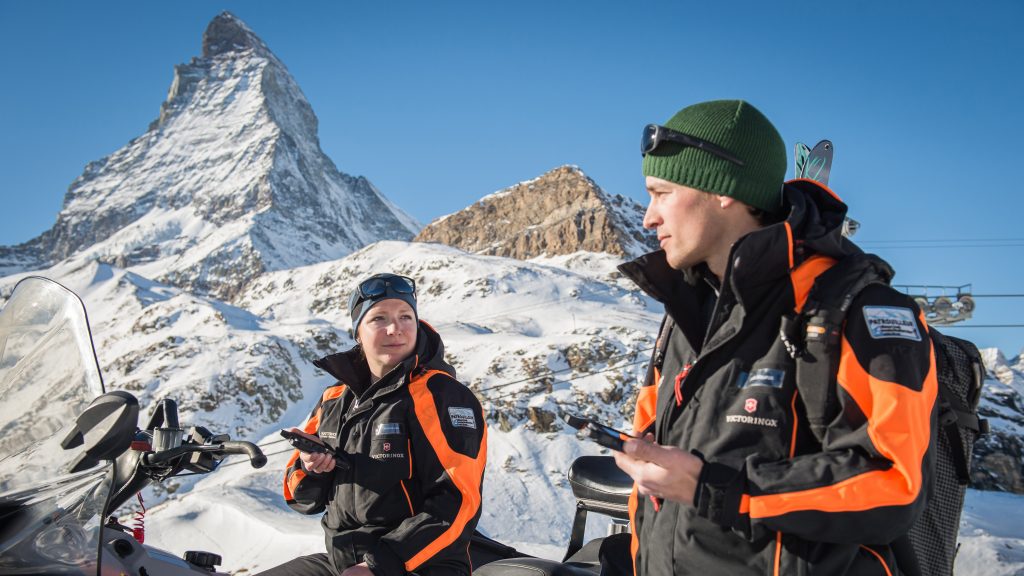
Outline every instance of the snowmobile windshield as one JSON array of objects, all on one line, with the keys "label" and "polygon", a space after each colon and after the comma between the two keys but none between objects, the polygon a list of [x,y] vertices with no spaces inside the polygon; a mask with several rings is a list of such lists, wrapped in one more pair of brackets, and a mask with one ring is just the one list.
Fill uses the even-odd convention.
[{"label": "snowmobile windshield", "polygon": [[75,294],[51,280],[33,277],[20,281],[0,310],[0,490],[0,573],[95,573],[103,508],[110,487],[106,475],[110,464],[102,464],[84,472],[68,473],[71,463],[79,456],[80,448],[62,449],[61,442],[75,424],[75,419],[103,389],[84,306]]}]

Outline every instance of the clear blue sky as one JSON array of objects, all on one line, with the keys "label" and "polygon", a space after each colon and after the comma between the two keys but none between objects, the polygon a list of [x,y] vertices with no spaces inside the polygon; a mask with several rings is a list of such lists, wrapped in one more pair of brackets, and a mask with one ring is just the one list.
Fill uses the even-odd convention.
[{"label": "clear blue sky", "polygon": [[[831,183],[864,226],[856,239],[894,264],[900,284],[972,284],[976,294],[1024,294],[1021,167],[1024,90],[1022,72],[1024,5],[1016,0],[965,2],[619,2],[603,1],[431,2],[107,1],[0,0],[0,50],[5,54],[0,109],[0,246],[31,240],[53,224],[67,188],[88,162],[107,156],[143,132],[157,116],[177,65],[201,53],[201,34],[212,17],[226,8],[246,22],[287,65],[319,116],[322,147],[343,172],[366,176],[394,201],[423,222],[464,207],[487,194],[565,164],[577,164],[606,190],[645,201],[637,147],[640,129],[646,123],[664,121],[682,106],[706,99],[741,98],[753,102],[775,122],[788,145],[832,138],[837,150]],[[974,324],[1024,324],[1024,298],[979,298]],[[1024,344],[1024,328],[964,328],[948,331],[1016,356]]]}]

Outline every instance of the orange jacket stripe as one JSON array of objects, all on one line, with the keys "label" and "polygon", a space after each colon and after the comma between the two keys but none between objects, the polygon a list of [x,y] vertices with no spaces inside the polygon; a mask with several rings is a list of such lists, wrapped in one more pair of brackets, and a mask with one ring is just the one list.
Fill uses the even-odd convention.
[{"label": "orange jacket stripe", "polygon": [[[657,403],[657,390],[661,380],[661,373],[659,368],[655,367],[653,371],[653,382],[646,383],[639,389],[633,423],[633,433],[638,435],[653,425],[656,419]],[[638,491],[635,483],[628,500],[628,510],[631,527],[630,551],[633,562],[633,571],[636,575],[636,557],[639,546],[637,533],[636,514],[639,503]]]},{"label": "orange jacket stripe", "polygon": [[346,388],[346,385],[337,385],[326,389],[322,396],[321,402],[326,402],[326,401],[340,397]]},{"label": "orange jacket stripe", "polygon": [[781,557],[782,543],[781,545],[782,534],[780,531],[776,536],[776,549],[774,557],[774,567],[773,576],[779,576],[781,573]]},{"label": "orange jacket stripe", "polygon": [[[306,475],[303,469],[299,466],[290,473],[286,473],[283,492],[286,502],[294,500],[294,490]],[[321,412],[321,408],[318,406],[315,413],[310,417],[302,427],[302,430],[309,434],[314,435],[318,433]],[[322,396],[320,404],[328,400],[339,397],[343,393],[345,389],[344,385],[329,387]],[[287,463],[285,469],[290,471],[299,458],[299,450],[294,450]]]},{"label": "orange jacket stripe", "polygon": [[798,511],[848,512],[869,510],[876,507],[905,505],[915,501],[923,485],[921,463],[929,446],[930,438],[917,432],[931,430],[930,419],[937,392],[937,381],[934,353],[921,391],[916,392],[900,384],[873,378],[859,363],[844,336],[837,382],[850,396],[868,420],[868,435],[877,451],[894,464],[890,469],[867,472],[829,486],[790,493],[751,497],[751,518],[765,518]]},{"label": "orange jacket stripe", "polygon": [[868,551],[877,558],[879,562],[885,570],[886,576],[892,576],[892,574],[884,559],[882,557],[878,552],[869,547],[861,545],[861,548]]},{"label": "orange jacket stripe", "polygon": [[790,278],[792,283],[795,302],[795,312],[801,312],[815,280],[820,274],[835,264],[836,260],[829,257],[818,255],[814,255],[809,258],[798,267],[790,273]]},{"label": "orange jacket stripe", "polygon": [[656,417],[657,391],[658,385],[660,381],[660,371],[655,367],[654,374],[655,380],[653,384],[647,385],[640,387],[637,399],[633,423],[633,433],[639,434],[654,424]]},{"label": "orange jacket stripe", "polygon": [[465,530],[466,525],[476,514],[480,507],[480,491],[486,458],[487,430],[485,426],[478,455],[475,459],[459,454],[451,449],[446,441],[436,409],[433,396],[427,386],[428,379],[441,371],[432,370],[409,383],[409,390],[414,402],[414,408],[416,416],[425,433],[426,437],[446,472],[461,494],[462,502],[454,520],[445,532],[406,562],[406,570],[411,572],[444,548],[452,544]]},{"label": "orange jacket stripe", "polygon": [[410,516],[416,515],[412,504],[411,499],[405,485],[404,480],[400,480],[400,485],[404,493],[408,503],[410,512]]},{"label": "orange jacket stripe", "polygon": [[[799,421],[797,418],[797,398],[799,395],[795,389],[793,395],[793,438],[790,439],[790,457],[792,458],[797,452],[797,429],[799,425]],[[782,573],[781,569],[782,565],[782,532],[775,532],[775,568],[774,575],[777,576]],[[751,497],[747,494],[743,494],[739,500],[739,513],[751,513]]]},{"label": "orange jacket stripe", "polygon": [[[794,390],[791,406],[793,421],[793,427],[791,435],[791,442],[789,455],[792,459],[796,450],[796,441],[798,429],[797,402],[798,392]],[[781,570],[782,532],[776,532],[776,547],[774,563],[774,576],[780,576]],[[740,514],[748,514],[750,502],[749,495],[744,494],[741,498]]]},{"label": "orange jacket stripe", "polygon": [[795,262],[794,249],[795,248],[793,238],[792,229],[790,224],[787,220],[784,224],[787,239],[788,249],[788,269],[793,270]]},{"label": "orange jacket stripe", "polygon": [[[286,480],[284,488],[284,496],[287,501],[294,500],[294,492],[297,487],[306,476],[305,471],[300,468],[292,472]],[[296,453],[289,461],[289,468],[298,457],[298,450]]]},{"label": "orange jacket stripe", "polygon": [[630,553],[632,560],[634,576],[636,576],[637,571],[636,562],[637,553],[639,548],[639,544],[638,531],[636,521],[636,514],[639,502],[637,485],[634,483],[632,490],[628,499],[628,513],[631,526],[630,549]]}]

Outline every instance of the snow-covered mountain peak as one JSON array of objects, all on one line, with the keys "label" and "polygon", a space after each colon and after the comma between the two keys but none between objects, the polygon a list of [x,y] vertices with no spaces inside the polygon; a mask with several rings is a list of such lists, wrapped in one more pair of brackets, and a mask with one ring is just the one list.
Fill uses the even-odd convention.
[{"label": "snow-covered mountain peak", "polygon": [[272,53],[259,37],[242,21],[227,10],[214,17],[211,21],[203,35],[202,53],[204,58],[211,58],[225,54],[250,50],[258,51],[262,57],[271,57]]},{"label": "snow-covered mountain peak", "polygon": [[7,273],[49,266],[72,256],[83,255],[135,271],[141,275],[194,292],[230,300],[262,273],[336,259],[379,239],[409,239],[419,227],[414,220],[386,199],[366,178],[341,173],[320,148],[315,113],[287,69],[246,25],[229,13],[221,13],[208,26],[203,41],[203,56],[175,67],[175,76],[159,115],[146,132],[106,158],[90,163],[71,185],[55,226],[38,238],[13,249],[0,249],[0,271]]}]

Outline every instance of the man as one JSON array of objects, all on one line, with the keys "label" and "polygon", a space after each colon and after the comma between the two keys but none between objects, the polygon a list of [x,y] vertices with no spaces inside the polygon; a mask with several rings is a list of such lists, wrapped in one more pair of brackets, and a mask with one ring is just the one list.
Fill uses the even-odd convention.
[{"label": "man", "polygon": [[[828,387],[829,413],[823,429],[812,430],[797,382],[793,339],[780,336],[799,316],[815,278],[843,258],[861,251],[840,235],[846,207],[830,190],[804,179],[783,184],[787,149],[775,128],[757,109],[743,101],[712,101],[686,107],[661,126],[648,125],[643,138],[643,171],[650,200],[643,225],[656,231],[662,249],[620,266],[641,288],[665,305],[666,313],[647,380],[639,395],[634,433],[615,462],[636,481],[632,502],[634,563],[637,575],[702,574],[898,574],[890,543],[908,530],[924,503],[934,444],[937,384],[931,346],[923,316],[911,299],[880,283],[865,287],[849,307],[842,330],[838,366],[819,386]],[[904,322],[899,330],[872,329],[883,316]]]}]

